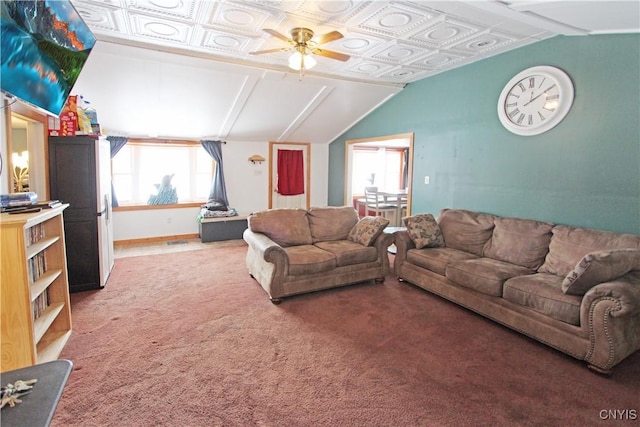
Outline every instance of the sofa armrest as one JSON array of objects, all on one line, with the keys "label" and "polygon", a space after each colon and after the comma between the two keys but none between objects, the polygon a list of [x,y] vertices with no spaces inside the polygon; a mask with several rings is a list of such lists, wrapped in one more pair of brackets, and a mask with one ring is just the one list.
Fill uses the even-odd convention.
[{"label": "sofa armrest", "polygon": [[593,287],[584,295],[581,306],[581,324],[588,329],[590,343],[590,349],[585,359],[592,367],[601,372],[608,373],[613,366],[640,348],[640,271],[632,271],[624,276],[609,282],[602,283]]},{"label": "sofa armrest", "polygon": [[599,284],[593,287],[584,295],[582,303],[582,311],[581,316],[588,315],[588,308],[602,300],[616,301],[608,313],[613,317],[617,317],[632,316],[640,314],[640,271],[633,271],[623,276],[612,281]]},{"label": "sofa armrest", "polygon": [[254,250],[263,255],[264,258],[268,253],[277,252],[282,249],[282,247],[264,234],[251,231],[250,229],[246,229],[243,234],[243,238],[247,244],[253,248]]},{"label": "sofa armrest", "polygon": [[376,247],[378,255],[378,262],[381,262],[383,275],[386,275],[389,271],[390,266],[389,265],[388,249],[394,241],[394,237],[393,234],[386,233],[382,232],[374,241],[373,246]]},{"label": "sofa armrest", "polygon": [[396,248],[396,253],[394,261],[394,269],[397,276],[399,268],[406,259],[407,251],[416,247],[414,242],[410,238],[406,230],[401,230],[397,231],[393,234]]},{"label": "sofa armrest", "polygon": [[283,294],[282,285],[288,272],[288,257],[282,246],[279,245],[264,234],[254,232],[247,228],[243,234],[243,238],[248,245],[246,261],[249,272],[260,284],[267,292],[272,299],[278,298]]}]

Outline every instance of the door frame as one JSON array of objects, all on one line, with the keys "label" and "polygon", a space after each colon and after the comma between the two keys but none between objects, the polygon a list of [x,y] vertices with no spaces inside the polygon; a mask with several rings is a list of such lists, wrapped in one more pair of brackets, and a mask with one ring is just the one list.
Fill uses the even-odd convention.
[{"label": "door frame", "polygon": [[411,214],[412,196],[413,166],[414,132],[397,134],[351,140],[347,140],[345,144],[345,156],[344,202],[344,206],[351,206],[353,202],[353,195],[351,189],[352,181],[353,159],[353,150],[355,145],[368,143],[371,144],[379,143],[380,146],[384,146],[385,141],[400,139],[406,139],[409,141],[408,164],[407,199],[407,216]]},{"label": "door frame", "polygon": [[278,160],[274,160],[273,155],[274,146],[280,145],[285,146],[301,146],[306,147],[306,155],[304,159],[306,172],[305,175],[305,196],[306,209],[309,209],[310,205],[311,171],[310,173],[311,165],[311,144],[307,142],[281,142],[269,141],[269,185],[268,208],[273,209],[273,198],[274,188],[273,181],[274,163]]},{"label": "door frame", "polygon": [[27,122],[27,143],[29,155],[29,169],[30,191],[37,192],[39,200],[49,200],[49,191],[48,142],[48,116],[16,100],[9,102],[6,98],[3,102],[5,131],[6,153],[7,158],[4,162],[2,173],[7,172],[6,181],[8,192],[13,192],[13,179],[12,144],[12,119],[15,117]]}]

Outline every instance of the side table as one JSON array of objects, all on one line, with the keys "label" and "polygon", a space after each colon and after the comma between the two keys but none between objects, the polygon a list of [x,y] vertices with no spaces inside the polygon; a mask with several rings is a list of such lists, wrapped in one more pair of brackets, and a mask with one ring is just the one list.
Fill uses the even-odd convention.
[{"label": "side table", "polygon": [[[390,226],[391,227],[387,227],[382,231],[385,233],[389,234],[393,234],[398,231],[406,230],[406,227],[402,227]],[[395,245],[396,244],[389,245],[388,252],[392,254],[396,254],[397,249]]]},{"label": "side table", "polygon": [[19,380],[26,380],[37,379],[31,392],[20,397],[21,402],[12,407],[6,405],[1,410],[0,418],[3,427],[26,426],[32,427],[49,426],[73,366],[72,361],[62,359],[5,372],[0,374],[0,382],[4,387]]}]

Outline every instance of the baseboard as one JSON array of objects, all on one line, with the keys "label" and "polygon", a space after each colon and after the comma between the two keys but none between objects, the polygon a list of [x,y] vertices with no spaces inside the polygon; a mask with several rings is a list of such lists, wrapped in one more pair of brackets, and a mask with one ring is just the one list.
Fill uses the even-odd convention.
[{"label": "baseboard", "polygon": [[176,240],[191,239],[195,239],[200,237],[198,233],[193,234],[188,234],[168,236],[146,237],[148,238],[132,239],[120,240],[114,241],[114,245],[117,246],[129,245],[133,244],[154,243]]}]

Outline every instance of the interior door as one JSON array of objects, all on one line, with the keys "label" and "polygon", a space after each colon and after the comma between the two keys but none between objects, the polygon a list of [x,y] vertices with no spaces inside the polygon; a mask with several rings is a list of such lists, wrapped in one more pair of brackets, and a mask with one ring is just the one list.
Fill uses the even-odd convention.
[{"label": "interior door", "polygon": [[[269,193],[269,209],[284,208],[299,208],[308,209],[310,206],[310,161],[311,157],[310,143],[285,142],[270,142],[269,169],[270,178]],[[282,193],[278,187],[278,150],[289,150],[302,151],[303,169],[304,190],[303,194],[291,195],[280,194]]]}]

